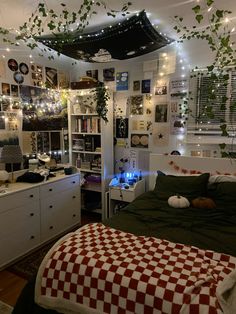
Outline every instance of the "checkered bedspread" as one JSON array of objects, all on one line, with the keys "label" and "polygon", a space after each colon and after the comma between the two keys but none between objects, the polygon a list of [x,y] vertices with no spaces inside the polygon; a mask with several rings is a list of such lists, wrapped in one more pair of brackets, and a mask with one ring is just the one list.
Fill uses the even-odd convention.
[{"label": "checkered bedspread", "polygon": [[44,307],[51,308],[64,313],[101,313],[124,314],[178,313],[205,314],[222,313],[215,294],[217,285],[235,268],[236,258],[230,256],[179,244],[151,237],[137,236],[107,227],[100,223],[95,223],[87,225],[64,237],[54,245],[45,258],[40,267],[36,282],[35,302]]}]

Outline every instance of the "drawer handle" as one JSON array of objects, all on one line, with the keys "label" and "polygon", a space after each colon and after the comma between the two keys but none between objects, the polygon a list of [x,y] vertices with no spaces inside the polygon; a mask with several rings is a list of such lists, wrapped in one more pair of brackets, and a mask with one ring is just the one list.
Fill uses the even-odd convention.
[{"label": "drawer handle", "polygon": [[50,226],[49,229],[53,229],[53,226]]},{"label": "drawer handle", "polygon": [[35,196],[32,194],[31,193],[30,198],[33,198]]},{"label": "drawer handle", "polygon": [[32,235],[31,235],[30,239],[34,239],[36,237]]},{"label": "drawer handle", "polygon": [[50,205],[49,208],[53,208],[53,205]]},{"label": "drawer handle", "polygon": [[49,191],[52,191],[54,189],[50,188]]},{"label": "drawer handle", "polygon": [[30,213],[31,218],[33,215],[34,217],[34,213]]}]

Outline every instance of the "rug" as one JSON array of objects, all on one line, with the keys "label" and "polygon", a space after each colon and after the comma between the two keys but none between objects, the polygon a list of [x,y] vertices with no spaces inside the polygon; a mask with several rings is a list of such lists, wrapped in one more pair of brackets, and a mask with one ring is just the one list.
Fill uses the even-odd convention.
[{"label": "rug", "polygon": [[48,243],[42,247],[35,251],[30,254],[9,267],[7,270],[25,279],[29,280],[36,275],[41,262],[48,251],[53,245],[54,244],[56,240],[55,241]]},{"label": "rug", "polygon": [[1,301],[0,302],[0,313],[3,314],[11,314],[13,310],[13,309],[14,308],[9,305]]}]

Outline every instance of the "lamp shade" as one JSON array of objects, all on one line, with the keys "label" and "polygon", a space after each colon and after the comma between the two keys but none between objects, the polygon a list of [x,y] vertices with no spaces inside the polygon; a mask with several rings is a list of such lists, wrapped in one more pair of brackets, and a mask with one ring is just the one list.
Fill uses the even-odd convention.
[{"label": "lamp shade", "polygon": [[3,163],[12,163],[10,164],[17,163],[21,163],[23,160],[23,158],[20,146],[18,145],[4,145],[1,152],[0,158],[0,162]]}]

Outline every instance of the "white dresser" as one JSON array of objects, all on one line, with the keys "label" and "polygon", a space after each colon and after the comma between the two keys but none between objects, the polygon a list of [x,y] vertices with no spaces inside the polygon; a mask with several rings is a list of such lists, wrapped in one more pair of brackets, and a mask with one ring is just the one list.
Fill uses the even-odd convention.
[{"label": "white dresser", "polygon": [[59,235],[77,225],[79,226],[81,222],[80,197],[80,177],[79,173],[67,175],[57,173],[56,178],[50,178],[48,181],[40,183],[16,183],[10,184],[6,193],[0,195],[0,269],[4,266],[45,242]]}]

